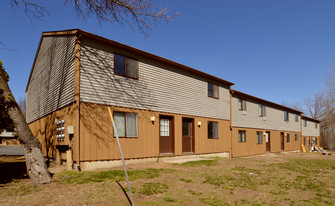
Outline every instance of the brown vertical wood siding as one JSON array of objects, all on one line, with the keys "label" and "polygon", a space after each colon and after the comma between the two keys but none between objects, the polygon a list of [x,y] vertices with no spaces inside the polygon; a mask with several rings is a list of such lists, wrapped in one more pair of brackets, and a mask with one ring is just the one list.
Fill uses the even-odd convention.
[{"label": "brown vertical wood siding", "polygon": [[[112,111],[127,112],[138,113],[138,138],[120,138],[121,145],[125,158],[136,158],[155,157],[159,156],[159,115],[168,115],[174,117],[175,155],[182,155],[182,117],[194,118],[195,124],[199,121],[203,122],[200,127],[196,126],[195,131],[195,154],[212,153],[229,152],[230,146],[230,140],[229,121],[223,120],[205,118],[190,116],[185,116],[177,114],[165,113],[120,107],[111,107]],[[106,105],[87,103],[81,103],[80,108],[80,139],[80,155],[81,161],[109,160],[120,159],[119,149],[118,148],[116,138],[113,138],[113,129],[107,109]],[[209,120],[219,122],[219,139],[207,139],[207,121]],[[155,117],[155,121],[153,124],[150,120],[150,117]]]},{"label": "brown vertical wood siding", "polygon": [[[288,132],[272,130],[261,129],[251,128],[233,127],[232,144],[232,156],[235,157],[254,155],[266,153],[266,139],[263,132],[270,132],[270,152],[281,152],[281,132],[287,133],[291,133],[291,142],[289,143],[286,142],[287,138],[284,136],[284,151],[288,151],[301,150],[300,142],[301,138],[301,132]],[[238,130],[246,130],[246,142],[238,142]],[[263,134],[263,144],[257,144],[257,131],[261,131]],[[294,134],[298,134],[298,141],[295,141],[295,137]]]},{"label": "brown vertical wood siding", "polygon": [[[42,151],[44,156],[52,158],[56,158],[57,151],[56,146],[66,145],[70,145],[69,138],[67,131],[67,126],[72,125],[73,127],[75,120],[76,122],[74,114],[76,110],[75,104],[71,104],[52,113],[31,123],[28,125],[34,136],[39,140],[42,145]],[[57,126],[56,126],[55,122],[61,120],[65,120],[65,141],[61,143],[56,141],[56,130]]]}]

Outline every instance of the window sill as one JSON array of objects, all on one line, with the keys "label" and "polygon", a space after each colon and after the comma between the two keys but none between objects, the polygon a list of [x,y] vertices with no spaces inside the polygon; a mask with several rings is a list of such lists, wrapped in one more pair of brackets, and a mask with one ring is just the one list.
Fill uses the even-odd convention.
[{"label": "window sill", "polygon": [[219,97],[209,96],[208,97],[215,99],[219,99]]}]

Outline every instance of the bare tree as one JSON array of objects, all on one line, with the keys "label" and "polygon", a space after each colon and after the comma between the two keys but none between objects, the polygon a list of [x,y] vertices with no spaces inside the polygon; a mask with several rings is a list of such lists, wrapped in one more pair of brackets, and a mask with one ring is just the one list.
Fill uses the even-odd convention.
[{"label": "bare tree", "polygon": [[[172,15],[168,15],[169,9],[165,6],[159,6],[155,5],[153,0],[64,0],[66,6],[73,6],[79,18],[86,19],[95,16],[99,22],[106,22],[117,23],[123,25],[125,24],[129,26],[134,30],[136,28],[147,37],[148,32],[152,30],[153,26],[161,20],[168,22],[175,20],[178,15],[178,12]],[[10,0],[12,7],[18,8],[22,5],[26,14],[31,17],[43,20],[45,16],[49,14],[48,9],[41,3],[34,0]]]},{"label": "bare tree", "polygon": [[21,110],[25,118],[26,116],[26,98],[24,97],[20,97],[17,102],[17,103]]},{"label": "bare tree", "polygon": [[324,113],[322,117],[321,128],[321,134],[322,138],[321,138],[323,146],[333,150],[335,149],[335,70],[333,67],[332,69],[327,76],[326,82],[327,90],[325,94],[325,99],[324,103],[326,108]]},{"label": "bare tree", "polygon": [[302,111],[304,111],[303,106],[298,102],[294,102],[296,103],[289,104],[285,102],[281,102],[282,105],[296,110],[304,112]]},{"label": "bare tree", "polygon": [[305,115],[311,117],[311,118],[320,119],[323,117],[326,110],[327,109],[325,95],[324,91],[320,91],[316,93],[315,93],[310,97],[305,98],[305,109],[306,107]]},{"label": "bare tree", "polygon": [[17,131],[19,140],[23,145],[23,150],[25,155],[27,170],[29,176],[31,180],[35,184],[42,184],[51,182],[51,177],[47,169],[42,152],[40,142],[33,135],[27,124],[23,115],[19,107],[14,98],[8,85],[9,78],[8,74],[4,70],[2,62],[0,60],[0,89],[2,92],[2,97],[4,100],[9,117],[12,121]]}]

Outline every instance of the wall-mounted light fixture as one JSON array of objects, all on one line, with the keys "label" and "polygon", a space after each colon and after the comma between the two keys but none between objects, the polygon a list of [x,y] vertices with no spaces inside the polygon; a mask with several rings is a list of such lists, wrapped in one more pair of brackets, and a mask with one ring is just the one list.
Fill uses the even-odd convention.
[{"label": "wall-mounted light fixture", "polygon": [[201,125],[201,122],[200,121],[197,123],[198,127],[202,126]]},{"label": "wall-mounted light fixture", "polygon": [[287,133],[285,133],[285,137],[287,137]]},{"label": "wall-mounted light fixture", "polygon": [[151,118],[150,116],[150,121],[153,122],[155,121],[155,117],[153,115]]},{"label": "wall-mounted light fixture", "polygon": [[263,135],[266,136],[266,132],[264,132]]}]

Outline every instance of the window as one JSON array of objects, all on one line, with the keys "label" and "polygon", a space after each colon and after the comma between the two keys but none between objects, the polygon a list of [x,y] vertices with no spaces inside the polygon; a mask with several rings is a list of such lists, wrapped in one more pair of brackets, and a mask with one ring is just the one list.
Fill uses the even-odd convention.
[{"label": "window", "polygon": [[242,111],[246,111],[246,100],[242,99],[238,99],[238,109]]},{"label": "window", "polygon": [[317,139],[319,138],[315,138],[315,145],[317,145]]},{"label": "window", "polygon": [[304,120],[304,127],[307,127],[307,120]]},{"label": "window", "polygon": [[[138,118],[136,113],[128,113],[118,112],[114,112],[113,117],[114,115],[115,126],[119,137],[138,137],[138,133],[137,120]],[[114,135],[115,137],[115,132]]]},{"label": "window", "polygon": [[287,143],[290,143],[291,142],[290,138],[290,134],[289,133],[285,134],[287,135]]},{"label": "window", "polygon": [[262,135],[263,137],[262,133],[263,134],[261,131],[257,131],[257,144],[262,144],[263,142],[263,138]]},{"label": "window", "polygon": [[284,111],[284,121],[289,121],[289,113],[286,111]]},{"label": "window", "polygon": [[316,122],[315,124],[315,129],[319,128],[318,127],[318,124]]},{"label": "window", "polygon": [[216,122],[208,121],[208,138],[213,139],[217,139],[218,137],[218,122]]},{"label": "window", "polygon": [[208,83],[208,97],[219,98],[219,87],[217,85],[210,83]]},{"label": "window", "polygon": [[264,105],[260,104],[259,105],[259,116],[262,117],[266,117],[266,107]]},{"label": "window", "polygon": [[298,134],[295,134],[295,141],[298,141]]},{"label": "window", "polygon": [[138,79],[138,61],[134,59],[129,58],[119,54],[114,53],[114,74],[131,78]]},{"label": "window", "polygon": [[295,114],[295,122],[298,122],[298,116],[299,115]]},{"label": "window", "polygon": [[241,142],[246,142],[246,131],[244,130],[239,130],[238,133],[238,141]]},{"label": "window", "polygon": [[304,140],[304,144],[306,147],[307,143],[307,138],[305,136]]}]

